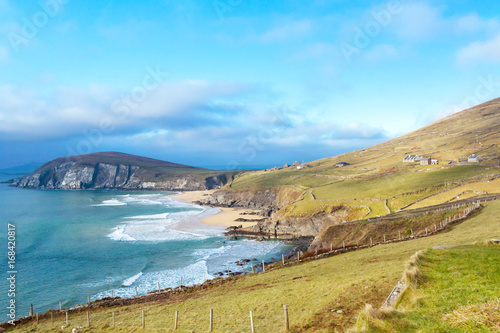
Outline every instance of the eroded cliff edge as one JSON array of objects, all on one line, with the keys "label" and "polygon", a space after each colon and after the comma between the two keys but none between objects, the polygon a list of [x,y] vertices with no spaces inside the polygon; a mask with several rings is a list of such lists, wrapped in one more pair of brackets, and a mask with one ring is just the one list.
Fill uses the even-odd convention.
[{"label": "eroded cliff edge", "polygon": [[22,177],[10,180],[11,186],[23,188],[58,189],[70,190],[75,189],[137,189],[182,191],[197,190],[219,189],[234,177],[235,172],[222,172],[186,166],[132,155],[111,152],[107,153],[99,153],[75,156],[55,160],[45,164],[30,174]]},{"label": "eroded cliff edge", "polygon": [[228,228],[227,235],[264,239],[274,238],[278,239],[313,238],[330,225],[338,224],[350,218],[351,207],[341,205],[327,212],[323,211],[317,213],[309,216],[296,216],[287,214],[281,209],[288,205],[293,205],[294,202],[301,199],[304,194],[303,190],[286,187],[279,188],[258,189],[252,189],[236,191],[227,189],[223,189],[215,192],[199,201],[198,204],[219,207],[237,207],[259,209],[262,211],[262,216],[267,218],[263,221],[259,221],[256,225],[248,227],[244,227],[244,222],[242,222],[242,228]]}]

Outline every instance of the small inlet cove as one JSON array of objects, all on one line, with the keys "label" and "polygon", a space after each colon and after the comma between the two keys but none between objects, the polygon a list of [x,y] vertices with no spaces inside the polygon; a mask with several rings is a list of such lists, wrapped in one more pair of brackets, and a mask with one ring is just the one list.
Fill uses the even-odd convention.
[{"label": "small inlet cove", "polygon": [[[87,302],[88,294],[92,301],[106,297],[130,297],[147,293],[158,288],[178,287],[182,277],[182,285],[190,286],[218,276],[220,272],[243,272],[239,262],[249,260],[244,267],[247,272],[251,270],[250,265],[273,258],[280,258],[282,253],[291,250],[291,245],[276,241],[230,240],[222,236],[225,227],[202,224],[201,218],[218,213],[218,209],[199,206],[176,199],[173,192],[135,192],[96,190],[82,191],[32,190],[13,188],[0,183],[0,208],[3,232],[1,236],[3,248],[7,249],[7,223],[15,224],[16,228],[16,304],[18,317],[28,315],[31,302],[36,312],[43,312],[49,309],[58,309],[60,301],[66,308]],[[3,291],[0,295],[1,304],[8,304],[7,293]],[[2,278],[0,287],[5,291],[9,289],[8,281]],[[1,261],[3,273],[8,272],[6,260]]]}]

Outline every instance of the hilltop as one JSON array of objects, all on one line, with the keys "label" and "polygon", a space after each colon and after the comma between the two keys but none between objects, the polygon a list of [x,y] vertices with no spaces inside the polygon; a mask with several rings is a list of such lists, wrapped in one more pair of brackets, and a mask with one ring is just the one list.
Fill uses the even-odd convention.
[{"label": "hilltop", "polygon": [[234,177],[235,172],[225,172],[200,168],[139,156],[115,152],[101,152],[95,153],[59,158],[44,164],[30,174],[10,181],[13,186],[28,188],[61,189],[87,189],[94,188],[143,189],[176,190],[202,190],[220,188]]},{"label": "hilltop", "polygon": [[[294,166],[241,173],[223,189],[203,200],[205,204],[233,206],[258,206],[269,210],[271,217],[268,222],[260,224],[248,230],[282,237],[297,235],[314,237],[329,226],[348,221],[369,219],[404,210],[424,207],[485,194],[500,192],[500,99],[496,99],[457,113],[410,133],[374,146],[340,155],[306,163],[298,167]],[[404,163],[406,155],[417,155],[438,159],[438,165],[422,165],[418,162]],[[467,158],[472,154],[479,154],[484,159],[479,163],[468,163]],[[336,165],[345,162],[342,167]]]}]

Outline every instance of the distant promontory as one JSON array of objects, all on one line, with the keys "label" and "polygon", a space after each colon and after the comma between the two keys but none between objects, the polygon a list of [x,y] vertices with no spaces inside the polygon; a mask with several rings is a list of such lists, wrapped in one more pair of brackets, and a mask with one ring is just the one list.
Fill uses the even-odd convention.
[{"label": "distant promontory", "polygon": [[46,163],[28,175],[10,180],[11,186],[22,188],[63,189],[67,190],[74,189],[131,189],[166,190],[203,190],[220,188],[233,178],[236,172],[230,171],[217,171],[173,163],[155,159],[115,152],[100,152],[96,153],[59,158]]}]

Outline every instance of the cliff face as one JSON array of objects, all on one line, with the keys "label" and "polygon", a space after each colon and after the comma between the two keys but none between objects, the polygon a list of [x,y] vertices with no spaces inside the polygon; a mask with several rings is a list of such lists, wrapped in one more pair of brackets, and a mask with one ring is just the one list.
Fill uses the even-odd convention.
[{"label": "cliff face", "polygon": [[11,181],[12,185],[17,187],[24,188],[61,189],[101,189],[105,188],[126,189],[147,189],[170,190],[202,190],[218,188],[222,186],[228,181],[228,177],[224,174],[207,177],[196,177],[189,175],[181,175],[167,179],[157,180],[153,181],[145,179],[144,175],[141,171],[141,167],[132,165],[100,163],[101,162],[91,165],[70,161],[69,162],[61,163],[51,167],[37,170],[31,174]]},{"label": "cliff face", "polygon": [[260,222],[256,225],[249,227],[243,230],[258,234],[261,233],[269,236],[278,238],[303,237],[314,237],[326,228],[332,225],[341,223],[347,216],[347,210],[341,208],[333,213],[321,213],[304,217],[292,216],[265,222]]},{"label": "cliff face", "polygon": [[261,190],[234,191],[226,190],[221,190],[216,192],[200,201],[199,203],[203,205],[222,207],[239,207],[256,209],[260,209],[270,212],[277,210],[282,204],[280,201],[277,191],[270,189],[265,189]]},{"label": "cliff face", "polygon": [[283,216],[279,214],[275,214],[280,208],[295,201],[301,197],[302,191],[292,192],[281,189],[274,188],[270,189],[259,189],[239,191],[225,190],[219,190],[197,203],[204,205],[223,207],[239,207],[257,209],[261,209],[268,219],[250,227],[232,230],[227,234],[238,236],[274,238],[314,237],[329,226],[344,222],[348,217],[350,208],[346,206],[339,206],[330,213],[323,212],[310,216]]}]

